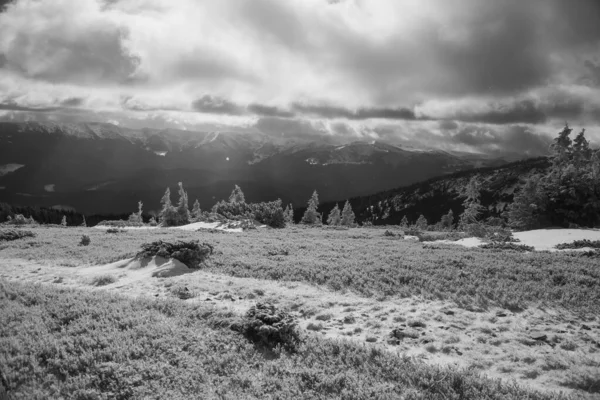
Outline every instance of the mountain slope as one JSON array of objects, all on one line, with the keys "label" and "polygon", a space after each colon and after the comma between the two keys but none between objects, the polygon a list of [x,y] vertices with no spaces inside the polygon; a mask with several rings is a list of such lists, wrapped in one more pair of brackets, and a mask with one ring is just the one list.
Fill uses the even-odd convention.
[{"label": "mountain slope", "polygon": [[[476,175],[481,183],[481,202],[485,209],[482,218],[501,215],[512,201],[515,191],[526,178],[534,173],[546,170],[550,165],[548,158],[543,157],[511,163],[498,167],[490,167],[458,172],[447,176],[433,178],[429,180],[408,186],[382,192],[367,196],[352,198],[350,201],[359,222],[371,221],[375,224],[385,225],[390,224],[399,224],[405,215],[410,223],[414,223],[422,213],[430,223],[437,223],[451,208],[457,220],[463,209],[462,203],[465,198],[465,189],[470,179]],[[335,203],[327,203],[318,208],[320,212],[328,213]]]},{"label": "mountain slope", "polygon": [[360,196],[483,165],[495,165],[505,161],[477,156],[461,156],[445,152],[405,149],[380,142],[357,142],[333,144],[329,141],[307,141],[276,138],[257,132],[194,132],[178,130],[131,129],[100,123],[75,124],[29,123],[0,123],[0,200],[13,204],[46,206],[65,205],[87,213],[119,213],[135,209],[138,200],[143,200],[147,210],[158,209],[158,202],[167,186],[173,188],[182,180],[191,200],[198,198],[204,210],[228,195],[234,184],[241,185],[249,201],[262,201],[280,198],[286,203],[292,202],[297,206],[303,205],[314,189],[318,190],[322,201]]}]

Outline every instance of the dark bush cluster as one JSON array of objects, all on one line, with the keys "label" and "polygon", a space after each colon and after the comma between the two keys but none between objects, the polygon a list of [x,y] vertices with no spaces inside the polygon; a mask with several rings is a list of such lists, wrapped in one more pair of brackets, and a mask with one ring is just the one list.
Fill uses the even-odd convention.
[{"label": "dark bush cluster", "polygon": [[218,202],[212,209],[212,213],[219,215],[231,220],[244,220],[251,219],[274,228],[281,228],[285,227],[285,218],[281,200],[271,201],[273,202],[249,203],[242,203],[236,202],[234,203],[223,201]]},{"label": "dark bush cluster", "polygon": [[91,240],[89,236],[84,234],[85,235],[82,235],[79,245],[82,246],[88,246],[91,242]]},{"label": "dark bush cluster", "polygon": [[106,220],[98,223],[99,226],[104,226],[120,228],[131,227],[142,227],[145,225],[141,222],[137,222],[120,220],[112,221],[106,221]]},{"label": "dark bush cluster", "polygon": [[483,249],[500,250],[510,250],[517,251],[521,252],[534,251],[534,247],[529,246],[520,244],[516,244],[511,242],[492,242],[488,243],[478,246]]},{"label": "dark bush cluster", "polygon": [[142,249],[136,256],[137,259],[157,256],[169,259],[172,258],[181,262],[191,268],[200,268],[201,264],[209,258],[214,253],[214,247],[207,243],[199,244],[199,240],[186,242],[180,241],[173,243],[165,242],[161,240],[141,245]]},{"label": "dark bush cluster", "polygon": [[9,230],[1,230],[0,233],[0,241],[10,241],[17,240],[22,238],[31,237],[35,237],[35,233],[31,231],[25,230],[17,230],[11,229]]},{"label": "dark bush cluster", "polygon": [[110,228],[106,230],[106,233],[114,234],[126,232],[126,230],[115,228]]},{"label": "dark bush cluster", "polygon": [[31,217],[27,218],[25,217],[21,214],[17,214],[13,216],[15,217],[8,216],[6,221],[5,224],[12,225],[35,225],[38,223]]},{"label": "dark bush cluster", "polygon": [[586,239],[582,239],[584,240],[576,240],[570,243],[562,243],[555,246],[556,249],[574,249],[587,248],[585,247],[591,248],[600,249],[600,240],[593,241]]},{"label": "dark bush cluster", "polygon": [[239,331],[252,341],[260,343],[271,348],[281,344],[287,351],[294,351],[301,341],[297,327],[296,319],[287,313],[279,310],[272,304],[259,302],[248,310],[240,324],[235,324],[232,329]]}]

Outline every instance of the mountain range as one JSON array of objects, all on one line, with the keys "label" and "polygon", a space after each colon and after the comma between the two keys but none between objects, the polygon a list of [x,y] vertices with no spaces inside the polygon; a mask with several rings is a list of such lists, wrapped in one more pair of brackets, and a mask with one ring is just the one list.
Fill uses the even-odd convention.
[{"label": "mountain range", "polygon": [[326,139],[320,140],[277,137],[258,132],[192,131],[165,129],[131,129],[107,123],[78,123],[0,122],[0,201],[12,204],[70,208],[86,213],[119,213],[136,210],[138,200],[144,201],[146,210],[156,210],[167,186],[174,192],[178,182],[183,182],[190,201],[198,198],[203,209],[208,209],[217,201],[227,197],[235,184],[242,186],[248,202],[265,201],[278,198],[297,207],[303,206],[314,190],[318,190],[321,201],[331,201],[366,195],[412,184],[435,177],[480,167],[498,166],[507,163],[507,159],[491,158],[484,155],[406,148],[379,141],[358,141],[336,142]]}]

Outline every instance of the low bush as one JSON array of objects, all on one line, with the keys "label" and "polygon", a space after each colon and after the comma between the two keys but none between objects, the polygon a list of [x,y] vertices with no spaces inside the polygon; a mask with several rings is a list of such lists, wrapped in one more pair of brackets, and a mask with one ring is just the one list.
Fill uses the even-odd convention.
[{"label": "low bush", "polygon": [[126,230],[122,229],[114,228],[110,228],[106,230],[106,233],[114,234],[126,232]]},{"label": "low bush", "polygon": [[113,275],[109,274],[103,274],[105,275],[100,275],[93,278],[91,282],[92,286],[103,286],[108,285],[114,283],[119,279]]},{"label": "low bush", "polygon": [[572,249],[589,248],[600,249],[600,240],[593,241],[586,239],[582,239],[584,240],[576,240],[570,243],[562,243],[555,246],[556,249]]},{"label": "low bush", "polygon": [[113,220],[111,221],[102,221],[97,224],[99,226],[104,226],[120,228],[131,227],[142,227],[145,225],[144,224],[140,222],[136,222],[120,220]]},{"label": "low bush", "polygon": [[91,240],[89,236],[84,234],[81,238],[79,244],[79,246],[88,246],[91,242]]},{"label": "low bush", "polygon": [[443,232],[420,232],[416,235],[419,239],[420,242],[428,242],[440,240],[447,240],[454,241],[459,240],[466,237],[467,235],[461,232],[453,231],[447,231]]},{"label": "low bush", "polygon": [[28,237],[35,237],[36,235],[32,231],[24,230],[17,230],[11,229],[9,230],[0,230],[0,242],[3,241],[12,241]]},{"label": "low bush", "polygon": [[38,223],[31,217],[27,218],[25,217],[21,214],[17,214],[13,217],[9,216],[8,217],[7,221],[3,224],[10,225],[38,225]]},{"label": "low bush", "polygon": [[534,251],[534,247],[520,244],[516,244],[511,242],[491,242],[479,246],[480,248],[485,249],[497,250],[499,251],[506,250],[510,250],[522,252],[528,252]]},{"label": "low bush", "polygon": [[136,256],[137,259],[157,256],[169,259],[172,258],[181,262],[191,268],[200,268],[201,264],[207,260],[214,253],[214,247],[207,243],[199,244],[199,240],[186,242],[180,241],[173,243],[165,242],[160,240],[150,243],[142,244],[142,251],[138,252]]},{"label": "low bush", "polygon": [[278,310],[273,304],[259,302],[248,310],[240,324],[235,324],[232,329],[239,331],[252,341],[257,342],[271,348],[281,345],[288,351],[294,351],[301,342],[295,318],[285,312]]}]

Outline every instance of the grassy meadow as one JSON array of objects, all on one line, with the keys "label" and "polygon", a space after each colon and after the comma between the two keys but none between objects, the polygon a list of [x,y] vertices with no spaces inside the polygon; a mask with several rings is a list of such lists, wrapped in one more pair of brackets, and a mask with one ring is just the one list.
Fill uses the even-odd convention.
[{"label": "grassy meadow", "polygon": [[[506,381],[493,380],[479,375],[480,370],[430,365],[410,357],[369,344],[323,338],[317,335],[303,333],[304,341],[295,353],[261,347],[229,328],[240,316],[202,301],[191,302],[175,298],[129,297],[113,292],[82,290],[51,284],[44,285],[0,279],[0,367],[8,383],[9,393],[16,399],[70,398],[75,399],[183,399],[192,398],[215,399],[324,399],[545,399],[566,397],[552,392],[540,392]],[[315,285],[379,302],[392,298],[411,298],[451,302],[458,309],[480,312],[493,306],[519,313],[530,308],[552,308],[583,316],[582,320],[600,322],[600,259],[573,253],[522,252],[490,249],[469,249],[456,246],[408,241],[385,235],[383,229],[317,229],[293,227],[280,230],[262,229],[233,233],[214,231],[187,232],[175,229],[134,230],[116,233],[90,228],[33,227],[36,236],[0,243],[0,273],[3,260],[28,260],[45,268],[76,268],[110,263],[135,256],[143,243],[159,240],[170,241],[198,239],[214,246],[215,252],[203,270],[233,279],[250,278]],[[592,372],[600,368],[590,354],[585,377],[577,376],[563,384],[592,399],[600,393],[600,381]],[[492,346],[500,346],[500,330],[482,330]],[[83,233],[92,239],[88,246],[79,245]],[[545,364],[541,367],[562,371],[566,366]],[[330,319],[317,314],[315,323]],[[430,343],[429,352],[439,351]],[[530,368],[532,362],[526,357],[524,361]],[[453,341],[446,342],[449,352]]]}]

